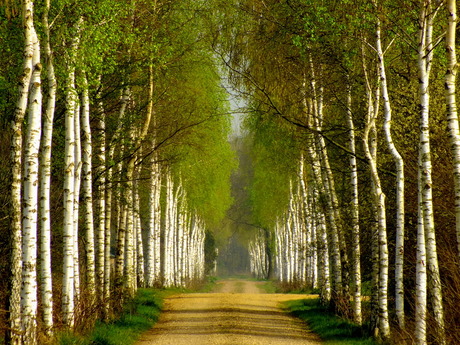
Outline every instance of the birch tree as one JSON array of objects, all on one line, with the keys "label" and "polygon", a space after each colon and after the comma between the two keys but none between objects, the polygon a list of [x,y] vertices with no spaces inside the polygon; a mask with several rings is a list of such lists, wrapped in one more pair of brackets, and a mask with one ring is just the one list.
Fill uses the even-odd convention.
[{"label": "birch tree", "polygon": [[75,277],[74,246],[75,242],[74,213],[75,191],[75,170],[76,166],[75,149],[75,118],[77,98],[75,87],[75,57],[79,43],[79,35],[82,22],[82,18],[76,22],[75,29],[76,35],[72,38],[69,49],[68,72],[66,79],[66,99],[65,130],[66,134],[65,141],[65,149],[64,192],[64,232],[63,239],[64,243],[63,278],[63,291],[62,304],[63,320],[65,325],[70,328],[74,327],[75,315]]},{"label": "birch tree", "polygon": [[[375,88],[376,96],[372,96],[373,89],[370,83],[368,76],[366,76],[367,110],[366,119],[363,137],[363,145],[365,154],[368,161],[370,171],[372,179],[373,196],[376,207],[376,213],[378,224],[378,242],[375,238],[373,243],[378,243],[379,274],[378,279],[378,336],[385,340],[390,338],[390,328],[388,310],[388,268],[389,264],[387,240],[385,195],[382,189],[375,156],[372,151],[371,140],[370,136],[375,129],[378,112],[378,101],[380,97],[380,87]],[[364,61],[363,67],[367,75],[367,68]]]},{"label": "birch tree", "polygon": [[448,0],[446,3],[446,12],[448,25],[446,33],[445,46],[448,62],[445,78],[445,98],[447,109],[447,116],[449,135],[453,157],[455,192],[456,235],[457,234],[458,251],[460,256],[460,133],[458,119],[458,114],[456,100],[456,78],[458,69],[456,53],[456,46],[455,42],[456,38],[457,15],[456,0]]},{"label": "birch tree", "polygon": [[[396,163],[396,253],[395,264],[396,268],[395,275],[395,279],[396,289],[395,287],[396,313],[400,328],[404,330],[405,326],[404,305],[404,282],[403,278],[404,258],[404,178],[404,163],[401,155],[395,145],[392,136],[391,128],[392,120],[392,110],[387,83],[387,79],[385,67],[384,56],[381,39],[381,27],[379,19],[377,15],[376,34],[376,47],[378,58],[378,65],[380,82],[382,93],[384,116],[384,123],[383,128],[385,133],[385,137],[390,151]],[[374,5],[378,8],[376,1]]]},{"label": "birch tree", "polygon": [[32,23],[31,31],[33,46],[33,51],[32,64],[33,68],[31,78],[28,111],[28,123],[24,151],[24,179],[23,183],[22,238],[22,278],[21,301],[21,320],[22,342],[33,345],[37,343],[37,325],[38,303],[37,270],[38,219],[38,211],[37,207],[38,203],[39,167],[39,154],[41,131],[41,113],[42,109],[41,74],[42,65],[41,65],[39,40]]},{"label": "birch tree", "polygon": [[351,87],[349,78],[347,78],[347,99],[346,106],[347,121],[349,132],[349,146],[350,154],[349,158],[350,172],[350,183],[352,191],[351,208],[352,258],[352,270],[353,292],[353,305],[354,319],[358,324],[362,324],[361,297],[361,256],[359,216],[358,171],[356,156],[355,137],[355,133],[352,109],[352,100]]},{"label": "birch tree", "polygon": [[40,227],[41,231],[40,240],[40,288],[42,296],[42,308],[44,329],[45,333],[48,337],[52,335],[53,321],[53,303],[52,280],[51,257],[51,216],[50,207],[51,173],[51,149],[57,85],[54,69],[53,56],[50,43],[50,30],[48,18],[50,7],[50,1],[46,0],[42,21],[45,33],[44,48],[47,74],[48,90],[46,109],[43,118],[43,127],[41,143],[40,166],[40,188]]},{"label": "birch tree", "polygon": [[[116,204],[118,221],[115,225],[117,229],[116,240],[116,246],[117,250],[115,262],[115,271],[114,286],[117,290],[122,286],[123,278],[123,273],[125,246],[125,224],[126,218],[124,214],[124,209],[121,208],[121,195],[118,184],[112,183],[112,180],[117,174],[121,176],[122,164],[120,163],[107,170],[107,176],[106,203],[107,207],[106,211],[105,228],[106,233],[105,238],[107,242],[110,232],[110,221],[112,217],[112,213],[111,206],[113,197]],[[116,144],[121,135],[122,125],[125,119],[128,104],[130,95],[129,89],[126,85],[122,90],[118,119],[118,125],[112,138],[111,146],[109,144],[108,160],[115,160]],[[98,254],[100,266],[104,261],[104,266],[108,266],[111,260],[107,261],[107,256],[104,257],[101,250]],[[102,274],[102,270],[98,270],[99,274]],[[122,153],[124,149],[122,145],[121,149]],[[102,237],[98,239],[102,242]],[[105,289],[110,288],[107,285]],[[103,279],[102,275],[99,279]]]},{"label": "birch tree", "polygon": [[[127,263],[126,263],[128,270],[126,280],[128,291],[132,296],[137,289],[134,279],[137,274],[134,270],[134,262],[136,249],[134,244],[136,236],[134,224],[135,212],[134,208],[136,195],[136,192],[134,180],[136,167],[135,164],[137,158],[137,154],[133,154],[127,165],[127,205],[128,209],[127,234]],[[138,150],[144,139],[147,134],[152,116],[153,108],[149,106],[145,121],[142,126],[141,131],[134,142],[134,150]]]},{"label": "birch tree", "polygon": [[144,258],[144,247],[142,233],[142,228],[140,210],[139,182],[139,172],[138,170],[134,183],[135,194],[134,197],[134,230],[136,246],[136,262],[137,270],[136,268],[137,280],[137,285],[140,287],[145,287],[145,273],[144,269],[145,265]]},{"label": "birch tree", "polygon": [[[150,182],[149,205],[149,221],[146,262],[147,263],[146,268],[147,286],[152,287],[155,283],[159,284],[160,272],[160,237],[161,215],[160,197],[161,195],[160,172],[159,165],[157,161],[158,154],[155,151],[151,159],[150,170]],[[154,129],[151,138],[151,147],[155,150],[157,141],[157,119],[153,109],[153,100],[154,84],[153,67],[150,63],[149,68],[149,78],[148,109]]]},{"label": "birch tree", "polygon": [[79,203],[81,187],[81,172],[82,168],[81,153],[81,129],[80,122],[81,106],[77,95],[75,95],[75,112],[74,116],[75,143],[74,148],[75,152],[74,155],[75,159],[74,172],[74,199],[73,222],[73,229],[74,233],[73,237],[74,245],[73,243],[74,267],[74,295],[76,303],[80,303],[81,286],[80,277],[80,273],[79,240],[79,217],[80,203]]},{"label": "birch tree", "polygon": [[419,78],[420,131],[420,140],[419,144],[420,160],[419,164],[420,175],[421,199],[423,210],[423,222],[425,231],[427,251],[426,249],[428,269],[428,287],[432,297],[433,312],[437,325],[437,334],[439,343],[445,344],[444,321],[444,313],[443,308],[441,283],[438,263],[435,233],[432,194],[432,169],[429,126],[429,81],[433,55],[433,22],[439,7],[433,6],[430,0],[425,0],[421,3],[420,10],[418,40],[418,59],[417,59]]},{"label": "birch tree", "polygon": [[11,202],[11,233],[10,242],[12,247],[11,258],[11,290],[9,300],[9,317],[11,324],[10,340],[12,344],[20,344],[21,340],[21,294],[22,272],[22,233],[21,190],[22,168],[23,164],[22,160],[23,144],[23,124],[28,104],[29,88],[33,67],[34,41],[33,4],[31,1],[22,1],[22,21],[24,30],[23,67],[19,80],[18,88],[19,94],[14,114],[14,119],[12,123],[11,159],[12,165]]},{"label": "birch tree", "polygon": [[[111,198],[112,194],[111,181],[113,174],[111,169],[107,167],[106,144],[106,122],[105,120],[106,114],[101,100],[98,105],[99,114],[97,129],[97,156],[98,166],[95,171],[98,178],[97,183],[95,186],[97,198],[95,204],[97,212],[96,219],[95,236],[95,254],[94,252],[95,282],[96,295],[100,305],[106,304],[110,295],[110,265],[110,247],[111,229],[110,225],[111,221]],[[115,144],[113,144],[112,153],[115,149]],[[91,226],[88,224],[87,232]],[[107,316],[107,309],[103,308],[105,311]],[[112,157],[109,153],[109,159]],[[109,252],[106,256],[106,250]]]},{"label": "birch tree", "polygon": [[[329,219],[328,228],[329,244],[331,252],[331,258],[333,285],[333,297],[332,295],[333,302],[337,302],[336,298],[342,296],[342,278],[341,255],[339,244],[339,234],[337,212],[337,205],[335,193],[335,189],[327,155],[327,150],[324,139],[321,135],[316,135],[314,141],[317,153],[314,149],[309,149],[309,154],[312,158],[315,172],[316,185],[320,187],[327,203],[327,216]],[[310,80],[312,96],[312,111],[314,115],[313,126],[318,131],[322,131],[323,111],[323,88],[316,85],[316,73],[314,67],[313,61],[310,56],[311,80]]]},{"label": "birch tree", "polygon": [[[82,174],[84,214],[83,216],[85,227],[85,237],[86,241],[85,245],[86,259],[86,288],[90,300],[90,304],[94,303],[96,289],[95,272],[95,248],[94,233],[93,210],[92,169],[92,145],[90,121],[90,111],[88,83],[86,75],[83,70],[82,80],[82,111],[81,115],[82,131]],[[105,210],[102,210],[103,216]]]},{"label": "birch tree", "polygon": [[[423,211],[422,186],[421,172],[419,169],[418,174],[419,175],[418,182],[418,214],[417,235],[416,278],[416,289],[415,312],[415,336],[417,345],[422,345],[427,344],[426,324],[427,320],[427,287],[426,250],[427,252],[426,243]],[[419,154],[419,161],[421,161],[421,154]]]},{"label": "birch tree", "polygon": [[149,204],[149,228],[147,246],[147,259],[146,274],[147,286],[150,287],[160,283],[161,267],[161,221],[161,206],[160,202],[161,190],[161,179],[159,163],[157,161],[157,155],[153,155],[151,164]]},{"label": "birch tree", "polygon": [[174,282],[173,271],[173,237],[175,224],[174,219],[175,204],[173,196],[173,184],[172,179],[170,173],[166,177],[166,195],[165,218],[164,251],[163,258],[164,256],[164,264],[163,272],[164,286],[173,286]]}]

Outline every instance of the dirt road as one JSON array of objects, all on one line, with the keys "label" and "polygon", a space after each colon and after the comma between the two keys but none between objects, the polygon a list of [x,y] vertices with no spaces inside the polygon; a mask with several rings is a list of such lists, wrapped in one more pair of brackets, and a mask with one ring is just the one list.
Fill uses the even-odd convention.
[{"label": "dirt road", "polygon": [[142,336],[136,345],[254,345],[293,345],[297,344],[312,345],[317,345],[321,344],[317,336],[310,332],[304,323],[290,316],[279,307],[280,302],[295,299],[306,298],[306,295],[268,294],[262,293],[257,286],[263,283],[258,282],[239,280],[224,280],[219,283],[215,293],[204,293],[180,294],[166,298],[163,312],[157,325]]}]

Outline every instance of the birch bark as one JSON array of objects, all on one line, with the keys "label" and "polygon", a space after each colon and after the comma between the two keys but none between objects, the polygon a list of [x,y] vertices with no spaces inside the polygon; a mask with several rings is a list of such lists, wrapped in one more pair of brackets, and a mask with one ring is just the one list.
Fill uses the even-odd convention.
[{"label": "birch bark", "polygon": [[149,207],[149,222],[147,247],[146,270],[146,275],[147,287],[153,287],[154,285],[159,283],[160,277],[160,241],[161,209],[160,200],[161,186],[160,173],[156,153],[152,156],[150,180]]},{"label": "birch bark", "polygon": [[119,221],[117,235],[117,249],[115,267],[115,288],[117,291],[119,294],[124,284],[124,277],[125,257],[126,245],[125,247],[126,239],[126,232],[127,212],[121,202],[117,202],[118,208],[118,215]]},{"label": "birch bark", "polygon": [[[319,233],[318,252],[321,257],[319,263],[320,267],[327,264],[328,265],[324,267],[321,285],[323,285],[326,293],[330,294],[329,298],[336,298],[337,290],[341,283],[340,253],[338,245],[338,237],[334,229],[327,230],[328,225],[332,226],[326,222],[326,215],[322,212],[318,210],[317,213],[318,229]],[[320,194],[327,200],[327,196],[320,169],[320,162],[317,154],[312,145],[308,145],[308,152],[313,161],[312,166],[313,173],[318,194],[315,198],[317,201]],[[327,202],[329,223],[334,222],[334,217],[329,202]],[[329,279],[330,269],[332,273],[333,286],[330,285]],[[325,258],[322,256],[330,254],[332,269],[329,267],[329,257]],[[323,300],[330,302],[327,298]]]},{"label": "birch bark", "polygon": [[13,345],[20,344],[21,340],[21,293],[22,271],[22,226],[21,195],[22,161],[23,141],[22,137],[23,125],[28,102],[29,88],[33,66],[32,62],[34,50],[33,33],[34,29],[33,24],[33,1],[24,0],[22,8],[22,21],[24,30],[23,67],[21,76],[19,78],[18,88],[19,94],[12,124],[11,156],[12,170],[11,197],[11,234],[10,239],[11,249],[11,276],[10,285],[9,308],[10,331],[8,337]]},{"label": "birch bark", "polygon": [[378,108],[380,92],[380,86],[375,89],[376,95],[374,99],[372,96],[372,88],[367,73],[367,67],[364,61],[362,66],[365,70],[367,88],[366,88],[368,107],[363,138],[363,145],[365,153],[369,166],[372,179],[373,191],[376,208],[376,213],[378,220],[378,248],[379,261],[378,306],[379,313],[378,316],[378,336],[385,340],[389,339],[390,335],[390,330],[388,310],[388,270],[389,263],[386,227],[385,195],[383,192],[380,179],[378,173],[377,164],[370,141],[370,136],[371,132],[376,130],[376,121],[378,114]]},{"label": "birch bark", "polygon": [[144,257],[144,247],[143,242],[141,221],[140,212],[140,201],[138,181],[139,181],[139,171],[137,171],[136,178],[134,182],[134,188],[135,192],[134,199],[134,214],[135,234],[136,238],[137,268],[137,285],[140,287],[145,287]]},{"label": "birch bark", "polygon": [[381,28],[380,21],[377,15],[376,38],[376,46],[378,57],[378,63],[384,111],[384,123],[383,128],[385,133],[385,137],[390,151],[396,164],[396,239],[395,272],[395,304],[396,314],[400,328],[404,330],[405,326],[404,303],[404,283],[403,279],[404,257],[404,162],[400,154],[393,141],[391,129],[392,119],[392,110],[390,101],[385,68],[384,55],[381,39]]},{"label": "birch bark", "polygon": [[308,198],[308,211],[310,228],[309,235],[310,233],[309,250],[311,259],[310,260],[310,274],[311,284],[314,289],[318,287],[318,283],[319,271],[318,264],[317,227],[316,214],[314,210],[313,202],[312,197],[312,193],[309,189]]},{"label": "birch bark", "polygon": [[67,84],[67,108],[65,116],[66,139],[65,146],[65,160],[64,183],[64,215],[63,252],[64,256],[63,261],[63,289],[62,304],[63,320],[65,325],[71,328],[74,324],[74,228],[73,224],[74,218],[73,214],[74,210],[75,178],[75,148],[75,132],[74,127],[75,123],[74,119],[75,113],[74,74],[71,70],[68,76]]},{"label": "birch bark", "polygon": [[[426,254],[426,246],[424,222],[423,210],[422,185],[421,171],[419,169],[418,174],[418,217],[417,236],[416,277],[415,325],[415,345],[426,345],[427,343],[426,325],[427,311],[427,285]],[[421,163],[421,155],[419,152],[419,166]]]},{"label": "birch bark", "polygon": [[[92,220],[97,222],[93,226],[95,241],[94,247],[95,263],[95,275],[97,300],[104,320],[108,320],[110,315],[111,280],[112,274],[112,258],[111,254],[112,222],[113,207],[112,202],[113,189],[117,185],[112,183],[113,171],[117,169],[117,164],[110,166],[107,161],[115,161],[114,152],[117,147],[117,140],[122,122],[127,100],[124,96],[125,89],[123,89],[120,101],[121,105],[118,112],[117,127],[113,135],[111,145],[107,145],[106,126],[106,117],[107,117],[101,95],[96,95],[99,100],[97,104],[99,116],[96,120],[96,125],[95,129],[97,150],[96,155],[97,166],[94,167],[96,185],[95,183],[96,196],[95,209],[97,214]],[[102,79],[99,75],[99,84]],[[106,146],[110,147],[107,151]]]},{"label": "birch bark", "polygon": [[83,83],[82,88],[82,117],[81,121],[82,125],[82,168],[83,196],[84,210],[83,221],[85,225],[85,237],[86,241],[85,245],[86,261],[86,287],[88,296],[90,300],[90,305],[93,305],[96,294],[95,267],[95,252],[94,229],[93,209],[92,170],[92,145],[90,121],[90,113],[89,94],[87,78],[84,72],[82,76]]},{"label": "birch bark", "polygon": [[74,245],[75,241],[74,220],[75,184],[75,170],[76,166],[75,149],[75,123],[76,103],[77,97],[75,87],[75,64],[77,51],[79,44],[79,36],[83,19],[81,17],[74,26],[75,34],[69,44],[67,61],[68,69],[66,79],[66,102],[65,125],[65,147],[64,194],[63,198],[64,202],[63,256],[63,287],[62,304],[63,324],[70,328],[74,327],[75,315],[75,280]]},{"label": "birch bark", "polygon": [[45,36],[44,41],[44,49],[45,53],[48,87],[48,95],[46,108],[43,120],[43,125],[40,160],[40,184],[39,188],[40,194],[40,227],[41,231],[40,240],[40,285],[42,305],[43,321],[44,332],[47,337],[52,337],[53,319],[53,301],[52,282],[51,259],[51,230],[50,199],[51,177],[51,153],[54,113],[55,113],[56,91],[57,87],[53,61],[53,55],[50,43],[50,28],[48,20],[48,15],[50,7],[50,0],[45,0],[45,5],[42,22]]},{"label": "birch bark", "polygon": [[319,192],[315,188],[314,192],[314,196],[315,204],[314,209],[316,226],[317,238],[316,244],[317,248],[318,256],[318,279],[321,290],[321,300],[323,304],[329,304],[330,302],[332,293],[331,288],[330,270],[329,257],[329,245],[327,236],[326,225],[326,218],[319,205],[318,204]]},{"label": "birch bark", "polygon": [[456,78],[458,69],[456,53],[456,37],[457,15],[456,0],[447,0],[446,4],[448,24],[446,35],[445,46],[448,62],[445,78],[445,95],[447,110],[447,115],[449,135],[453,157],[453,170],[455,187],[455,204],[456,228],[458,251],[460,257],[460,135],[458,113],[456,101]]},{"label": "birch bark", "polygon": [[433,21],[438,9],[433,8],[430,0],[424,0],[421,7],[419,20],[418,55],[419,89],[420,119],[420,137],[419,150],[421,157],[420,163],[423,211],[424,223],[427,251],[426,251],[429,275],[428,278],[428,285],[432,302],[434,318],[437,324],[437,341],[441,344],[445,344],[446,340],[445,338],[444,315],[442,300],[442,292],[437,253],[433,210],[432,193],[432,167],[430,145],[429,122],[429,104],[430,100],[429,87],[429,79],[433,54],[433,43],[432,39],[433,29]]},{"label": "birch bark", "polygon": [[[113,177],[117,175],[121,176],[122,164],[120,162],[110,167],[107,167],[105,198],[106,211],[104,222],[104,241],[105,251],[102,251],[101,245],[102,239],[102,234],[97,239],[97,245],[96,266],[96,271],[99,278],[104,280],[104,294],[108,299],[111,293],[110,289],[111,263],[110,249],[111,243],[111,233],[112,207],[115,207],[116,214],[118,221],[115,225],[117,231],[116,236],[116,247],[115,270],[114,288],[120,289],[123,282],[123,277],[125,229],[124,213],[121,207],[121,197],[118,184],[113,182]],[[115,149],[121,147],[120,151],[123,151],[123,145],[118,145],[118,141],[121,134],[121,125],[124,121],[129,97],[129,91],[127,87],[124,87],[120,98],[120,109],[118,113],[118,125],[111,139],[107,156],[107,161],[116,161],[115,153]],[[105,316],[108,317],[108,310],[105,308]],[[111,204],[113,196],[115,206]],[[98,233],[103,230],[99,228]],[[103,269],[97,266],[102,265]]]},{"label": "birch bark", "polygon": [[353,293],[353,309],[354,321],[360,325],[362,322],[361,299],[361,278],[360,259],[361,259],[359,216],[359,205],[358,182],[358,173],[356,157],[355,136],[355,132],[352,111],[352,101],[351,86],[349,82],[349,78],[347,78],[347,107],[346,111],[347,117],[347,121],[349,132],[349,148],[350,154],[349,158],[350,174],[351,196],[351,220],[352,252],[352,271]]},{"label": "birch bark", "polygon": [[80,281],[79,254],[79,245],[78,241],[79,237],[79,204],[81,185],[81,172],[82,168],[81,153],[81,137],[80,114],[81,113],[80,104],[76,96],[76,104],[74,118],[75,122],[74,126],[75,130],[75,164],[74,181],[75,185],[74,190],[74,205],[73,218],[74,238],[73,236],[74,244],[74,279],[75,299],[78,304],[80,301],[80,288],[81,290]]},{"label": "birch bark", "polygon": [[134,203],[134,186],[133,179],[134,177],[135,161],[134,157],[129,160],[127,166],[127,170],[126,179],[127,179],[125,192],[126,198],[126,210],[127,214],[126,229],[126,248],[125,277],[125,285],[127,293],[130,297],[134,296],[136,289],[135,279],[136,273],[134,263],[135,248],[134,245],[134,226],[133,222],[134,218],[134,213],[133,209]]},{"label": "birch bark", "polygon": [[33,68],[30,85],[27,126],[27,131],[25,139],[24,156],[23,206],[22,215],[22,278],[21,301],[21,319],[22,339],[23,343],[34,345],[37,344],[37,315],[38,311],[37,288],[37,239],[38,211],[37,207],[38,203],[39,167],[39,154],[41,130],[41,110],[42,104],[41,81],[40,77],[42,67],[40,61],[40,48],[38,38],[33,26],[31,32],[34,49],[32,61]]},{"label": "birch bark", "polygon": [[179,188],[181,192],[177,197],[178,206],[177,215],[177,231],[176,246],[177,248],[175,253],[176,267],[175,271],[177,276],[176,281],[178,286],[185,286],[185,278],[184,280],[185,273],[183,269],[183,265],[186,253],[184,251],[185,246],[184,243],[185,239],[184,232],[184,225],[185,203],[185,197],[182,191],[182,182],[180,182]]},{"label": "birch bark", "polygon": [[[135,190],[134,181],[136,165],[135,164],[137,158],[137,154],[133,154],[129,160],[127,166],[127,205],[129,214],[127,224],[127,239],[128,243],[127,248],[127,265],[128,271],[126,283],[129,293],[133,296],[137,289],[135,277],[137,272],[135,272],[134,267],[136,248],[134,244],[136,236],[134,228],[134,216]],[[140,134],[135,139],[132,131],[132,138],[134,150],[137,151],[141,146],[148,132],[153,114],[153,68],[151,64],[149,67],[149,101],[147,109],[146,117],[142,126],[140,129]]]},{"label": "birch bark", "polygon": [[[317,185],[319,186],[318,181],[322,180],[321,187],[324,191],[324,195],[327,205],[327,216],[329,220],[328,228],[329,244],[329,248],[331,252],[331,261],[333,282],[332,291],[332,298],[331,302],[335,303],[342,295],[343,291],[342,270],[342,251],[341,245],[345,247],[345,242],[339,239],[344,236],[340,236],[338,205],[337,198],[335,192],[335,186],[328,158],[326,145],[323,137],[317,133],[314,143],[318,153],[311,150],[310,154],[314,160],[314,165],[318,164],[317,170],[321,166],[321,171],[316,172]],[[316,74],[312,58],[310,57],[311,81],[310,81],[313,98],[312,102],[313,106],[312,108],[314,115],[313,125],[316,131],[320,132],[323,119],[323,88],[316,85]]]},{"label": "birch bark", "polygon": [[166,200],[165,225],[164,248],[164,266],[163,270],[164,274],[164,284],[166,287],[173,286],[174,282],[173,271],[173,244],[174,222],[174,217],[173,212],[174,207],[173,190],[173,185],[171,175],[168,171],[166,178]]},{"label": "birch bark", "polygon": [[[105,184],[111,182],[112,169],[107,169],[106,164],[106,143],[105,112],[102,102],[99,102],[99,106],[100,117],[97,124],[97,158],[98,166],[95,171],[97,177],[95,206],[96,213],[96,226],[94,226],[94,215],[93,218],[93,233],[94,249],[92,255],[94,255],[94,283],[95,281],[94,292],[97,297],[99,305],[103,306],[110,299],[110,282],[106,281],[110,279],[110,269],[108,269],[110,261],[110,225],[106,226],[107,220],[110,224],[111,218],[111,200],[105,200],[111,198],[112,189]],[[106,256],[107,245],[109,253],[108,259]],[[102,306],[105,315],[107,315],[107,310]],[[87,231],[90,231],[90,224],[88,224]],[[92,137],[88,136],[89,140]]]}]

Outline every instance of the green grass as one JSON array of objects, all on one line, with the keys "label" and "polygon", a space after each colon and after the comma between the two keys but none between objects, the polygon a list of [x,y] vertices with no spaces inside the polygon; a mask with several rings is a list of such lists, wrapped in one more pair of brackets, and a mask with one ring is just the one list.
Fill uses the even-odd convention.
[{"label": "green grass", "polygon": [[198,290],[198,292],[210,292],[214,290],[216,286],[218,279],[218,278],[214,276],[211,276],[207,277],[205,282],[204,283]]},{"label": "green grass", "polygon": [[266,293],[274,293],[278,292],[277,288],[273,282],[274,281],[267,280],[266,282],[265,280],[263,284],[259,286],[260,289]]},{"label": "green grass", "polygon": [[76,335],[70,333],[60,334],[57,339],[59,345],[129,345],[134,343],[139,337],[144,332],[151,328],[158,320],[160,313],[163,299],[166,294],[170,294],[172,291],[160,291],[152,289],[139,289],[135,298],[126,305],[120,318],[108,323],[99,322],[95,325],[94,329],[85,336]]},{"label": "green grass", "polygon": [[369,336],[365,332],[362,327],[336,316],[324,307],[320,305],[318,298],[313,299],[307,299],[291,301],[285,303],[292,314],[307,322],[311,330],[320,336],[326,345],[376,345],[377,343]]}]

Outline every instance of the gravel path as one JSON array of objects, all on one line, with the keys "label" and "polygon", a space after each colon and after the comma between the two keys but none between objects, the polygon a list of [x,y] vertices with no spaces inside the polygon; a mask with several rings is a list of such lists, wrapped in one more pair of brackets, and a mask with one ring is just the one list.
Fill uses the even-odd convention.
[{"label": "gravel path", "polygon": [[307,329],[306,324],[290,316],[279,306],[280,302],[295,299],[308,298],[308,295],[266,294],[261,292],[257,285],[263,284],[258,282],[239,280],[224,280],[219,283],[215,293],[204,293],[182,294],[169,297],[165,301],[164,308],[159,321],[154,328],[144,334],[136,345],[239,345],[293,345],[297,344],[312,345],[317,345],[321,344],[318,337]]}]

